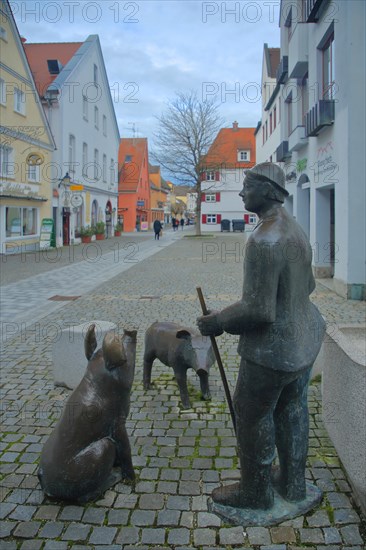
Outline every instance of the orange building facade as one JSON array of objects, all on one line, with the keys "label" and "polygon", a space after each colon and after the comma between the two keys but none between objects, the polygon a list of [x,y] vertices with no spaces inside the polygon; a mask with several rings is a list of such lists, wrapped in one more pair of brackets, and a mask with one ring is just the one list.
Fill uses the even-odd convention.
[{"label": "orange building facade", "polygon": [[152,225],[156,219],[164,222],[164,212],[168,194],[168,190],[163,188],[164,181],[161,175],[160,166],[154,166],[150,165],[149,168],[150,188],[151,196],[151,221]]},{"label": "orange building facade", "polygon": [[148,153],[148,145],[147,138],[121,138],[118,159],[119,170],[118,193],[118,220],[123,223],[123,231],[128,232],[146,230],[151,226],[151,207]]}]

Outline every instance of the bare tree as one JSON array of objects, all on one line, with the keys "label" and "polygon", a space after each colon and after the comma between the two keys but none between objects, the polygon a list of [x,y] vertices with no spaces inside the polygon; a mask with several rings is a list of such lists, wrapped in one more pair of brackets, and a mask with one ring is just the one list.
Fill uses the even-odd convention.
[{"label": "bare tree", "polygon": [[204,157],[224,122],[218,112],[219,106],[215,99],[202,101],[198,98],[196,92],[192,91],[188,93],[177,93],[175,98],[168,102],[166,110],[158,119],[158,131],[154,134],[155,140],[155,148],[152,154],[157,163],[172,174],[180,183],[192,185],[192,191],[197,192],[196,225],[196,234],[200,236],[201,198],[201,179],[205,166]]}]

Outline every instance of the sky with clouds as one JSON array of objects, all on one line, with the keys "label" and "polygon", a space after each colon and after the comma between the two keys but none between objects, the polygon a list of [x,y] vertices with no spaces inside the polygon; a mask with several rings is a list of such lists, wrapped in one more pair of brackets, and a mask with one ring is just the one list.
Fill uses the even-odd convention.
[{"label": "sky with clouds", "polygon": [[255,127],[261,115],[261,101],[260,92],[263,46],[278,47],[280,38],[279,25],[280,0],[205,1],[197,0],[145,0],[127,1],[105,0],[94,1],[84,0],[12,0],[11,4],[20,34],[30,42],[62,42],[83,41],[91,34],[98,34],[100,40],[110,86],[113,91],[115,109],[121,137],[132,137],[134,128],[136,137],[148,137],[149,143],[153,147],[153,134],[157,127],[156,117],[160,116],[168,100],[174,98],[176,92],[196,90],[200,98],[211,98],[215,93],[220,103],[220,113],[227,127],[236,119],[241,127]]}]

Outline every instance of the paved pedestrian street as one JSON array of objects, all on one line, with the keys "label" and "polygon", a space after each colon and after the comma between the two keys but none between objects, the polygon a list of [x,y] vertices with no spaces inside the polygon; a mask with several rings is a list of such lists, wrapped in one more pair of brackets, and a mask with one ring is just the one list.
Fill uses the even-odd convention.
[{"label": "paved pedestrian street", "polygon": [[[229,526],[208,511],[207,500],[213,488],[239,478],[234,434],[217,367],[213,367],[210,374],[212,401],[200,400],[199,383],[196,373],[188,371],[191,410],[181,410],[178,390],[172,370],[156,361],[152,371],[153,389],[144,392],[142,384],[142,360],[144,331],[155,320],[175,321],[192,327],[201,311],[195,288],[201,286],[209,309],[219,309],[240,298],[242,281],[242,254],[245,238],[242,234],[220,234],[214,237],[193,238],[193,232],[176,235],[167,229],[160,244],[155,244],[152,237],[141,240],[141,250],[147,251],[124,269],[115,270],[112,262],[107,269],[95,266],[95,277],[80,263],[33,274],[32,268],[13,284],[8,277],[2,293],[6,309],[3,316],[1,386],[2,439],[0,448],[2,467],[1,496],[1,549],[83,550],[88,548],[150,550],[161,548],[211,550],[251,548],[263,550],[362,550],[366,524],[353,500],[347,478],[322,422],[321,391],[319,381],[313,381],[309,389],[310,433],[307,477],[325,492],[320,506],[308,514],[274,527]],[[127,425],[137,477],[135,486],[119,483],[109,490],[97,501],[84,506],[47,499],[41,491],[36,473],[42,446],[59,417],[70,390],[54,386],[52,374],[52,347],[64,329],[93,320],[113,321],[120,329],[127,327],[138,329],[136,370]],[[312,297],[329,323],[364,323],[364,302],[347,302],[319,283]],[[225,334],[217,339],[232,393],[240,360],[236,352],[237,337]],[[58,310],[49,309],[44,305],[50,296],[68,294],[79,298],[58,304]],[[62,280],[73,278],[71,285],[62,286]],[[43,303],[37,308],[37,296]],[[15,257],[11,266],[17,270]]]}]

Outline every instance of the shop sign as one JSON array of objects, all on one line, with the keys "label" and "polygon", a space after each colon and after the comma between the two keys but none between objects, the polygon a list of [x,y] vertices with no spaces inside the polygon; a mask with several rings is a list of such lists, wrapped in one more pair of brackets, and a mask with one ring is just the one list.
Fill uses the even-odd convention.
[{"label": "shop sign", "polygon": [[80,207],[83,203],[83,199],[81,194],[77,193],[73,193],[71,196],[70,202],[73,207],[76,208]]},{"label": "shop sign", "polygon": [[49,218],[43,218],[42,221],[40,233],[40,249],[50,248],[48,247],[54,246],[52,243],[52,239],[54,236],[54,223],[53,219]]},{"label": "shop sign", "polygon": [[148,229],[148,222],[146,221],[142,221],[141,224],[141,231],[147,231]]}]

